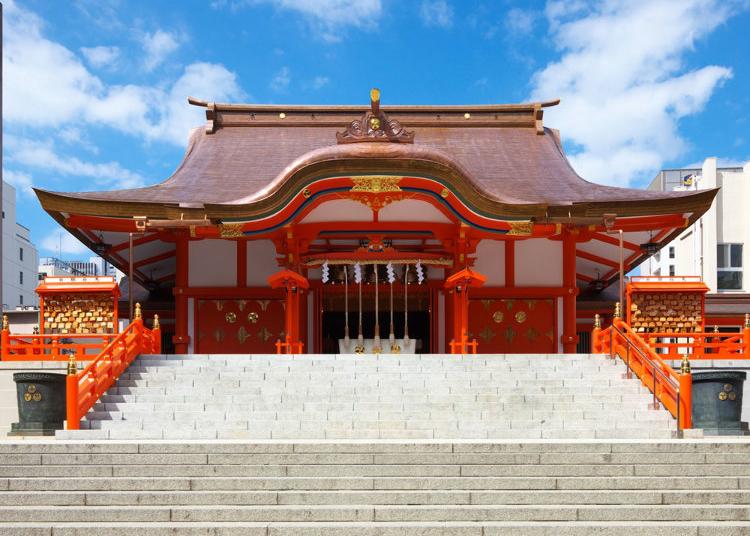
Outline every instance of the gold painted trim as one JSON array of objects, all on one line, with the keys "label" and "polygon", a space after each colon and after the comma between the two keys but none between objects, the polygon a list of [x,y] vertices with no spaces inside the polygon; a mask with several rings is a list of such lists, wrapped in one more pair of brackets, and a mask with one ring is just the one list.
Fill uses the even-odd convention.
[{"label": "gold painted trim", "polygon": [[533,229],[533,221],[507,221],[508,225],[510,226],[510,230],[507,234],[511,236],[531,236]]},{"label": "gold painted trim", "polygon": [[243,223],[224,223],[219,225],[219,233],[222,238],[236,238],[244,236],[244,234],[242,231]]},{"label": "gold painted trim", "polygon": [[351,192],[381,193],[386,192],[400,192],[401,190],[399,183],[402,177],[384,176],[379,176],[374,175],[370,176],[365,176],[351,177],[354,184],[350,191]]}]

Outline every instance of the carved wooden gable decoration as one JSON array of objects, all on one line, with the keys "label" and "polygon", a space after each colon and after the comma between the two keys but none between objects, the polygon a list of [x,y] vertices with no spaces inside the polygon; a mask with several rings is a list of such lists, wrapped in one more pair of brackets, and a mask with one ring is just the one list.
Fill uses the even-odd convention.
[{"label": "carved wooden gable decoration", "polygon": [[375,88],[370,91],[371,101],[371,110],[367,111],[361,118],[351,122],[343,132],[337,132],[336,136],[338,144],[362,142],[381,142],[414,143],[414,132],[409,132],[396,119],[389,119],[385,113],[380,109],[380,91]]}]

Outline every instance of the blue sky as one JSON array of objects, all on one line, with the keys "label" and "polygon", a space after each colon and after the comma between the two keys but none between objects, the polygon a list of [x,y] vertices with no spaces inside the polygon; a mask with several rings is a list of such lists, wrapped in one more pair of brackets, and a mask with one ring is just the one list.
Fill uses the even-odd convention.
[{"label": "blue sky", "polygon": [[112,189],[158,183],[165,179],[180,162],[190,128],[204,123],[202,111],[187,105],[186,96],[222,102],[366,104],[370,87],[381,87],[383,104],[440,104],[501,103],[562,98],[561,105],[545,114],[545,124],[559,129],[576,171],[589,180],[623,186],[644,186],[662,168],[692,164],[714,155],[726,163],[750,161],[750,47],[746,31],[750,26],[750,3],[746,0],[576,0],[539,2],[431,0],[229,0],[186,1],[94,0],[4,1],[4,178],[18,187],[19,221],[29,227],[42,255],[55,254],[62,241],[62,257],[69,259],[89,254],[72,236],[59,237],[59,227],[40,208],[30,186],[61,191]]}]

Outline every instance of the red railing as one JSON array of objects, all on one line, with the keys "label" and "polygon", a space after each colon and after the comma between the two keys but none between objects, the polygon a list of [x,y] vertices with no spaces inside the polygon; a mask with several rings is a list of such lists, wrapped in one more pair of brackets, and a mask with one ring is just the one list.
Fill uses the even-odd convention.
[{"label": "red railing", "polygon": [[161,353],[161,331],[158,321],[158,316],[155,315],[153,329],[146,328],[140,315],[140,307],[136,306],[135,320],[103,349],[101,353],[82,370],[78,372],[75,365],[75,358],[71,355],[66,386],[67,430],[77,430],[80,426],[80,420],[94,404],[115,382],[122,373],[140,353]]},{"label": "red railing", "polygon": [[[285,342],[281,342],[278,338],[276,341],[275,344],[277,354],[303,354],[303,349],[304,343],[300,342],[293,342],[290,340],[290,336],[286,336]],[[287,351],[282,351],[283,348]]]},{"label": "red railing", "polygon": [[85,360],[92,359],[102,351],[117,335],[111,334],[11,334],[9,328],[4,328],[1,333],[0,348],[0,361],[53,361],[67,360],[70,355],[75,355],[78,360]]},{"label": "red railing", "polygon": [[718,360],[722,359],[739,360],[750,359],[750,327],[744,327],[741,333],[700,332],[696,333],[678,333],[662,332],[641,334],[646,339],[650,347],[664,359],[681,360],[685,355],[691,360]]},{"label": "red railing", "polygon": [[680,372],[675,371],[664,359],[651,348],[648,343],[630,328],[621,318],[615,317],[612,326],[604,330],[595,326],[592,336],[592,348],[595,353],[606,353],[613,357],[618,356],[626,363],[628,377],[634,373],[651,392],[654,398],[652,407],[658,408],[661,403],[677,420],[679,431],[692,428],[691,406],[692,376],[689,371],[689,364]]},{"label": "red railing", "polygon": [[453,339],[448,343],[450,348],[450,354],[476,354],[477,352],[478,343],[475,338],[470,341],[465,331],[463,331],[462,334],[461,341],[456,341]]}]

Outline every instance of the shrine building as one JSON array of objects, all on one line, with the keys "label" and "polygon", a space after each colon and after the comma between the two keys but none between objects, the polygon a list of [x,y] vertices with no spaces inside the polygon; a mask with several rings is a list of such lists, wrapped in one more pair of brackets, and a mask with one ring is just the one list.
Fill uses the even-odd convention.
[{"label": "shrine building", "polygon": [[[380,92],[372,90],[370,106],[314,106],[223,104],[188,99],[206,110],[206,123],[191,132],[185,157],[171,176],[153,187],[97,192],[36,192],[44,209],[70,233],[125,273],[149,293],[142,304],[145,313],[160,313],[167,349],[177,353],[393,353],[537,353],[576,352],[581,323],[591,322],[579,310],[578,301],[619,283],[621,269],[629,271],[666,244],[709,209],[717,190],[662,192],[611,187],[588,182],[575,173],[563,150],[559,132],[543,124],[543,110],[559,102],[471,106],[380,106]],[[129,314],[121,302],[120,318]]]}]

